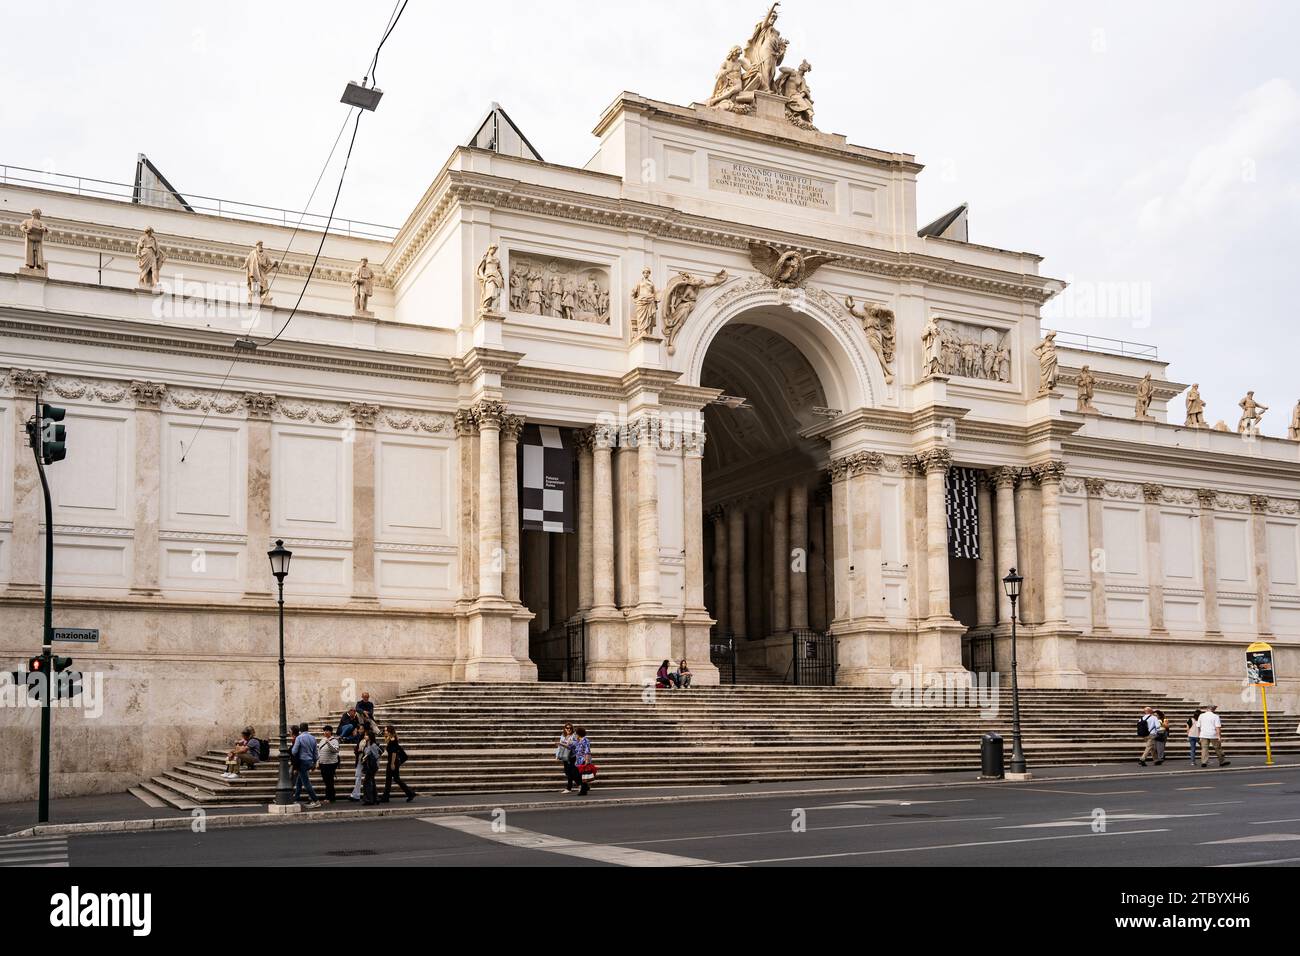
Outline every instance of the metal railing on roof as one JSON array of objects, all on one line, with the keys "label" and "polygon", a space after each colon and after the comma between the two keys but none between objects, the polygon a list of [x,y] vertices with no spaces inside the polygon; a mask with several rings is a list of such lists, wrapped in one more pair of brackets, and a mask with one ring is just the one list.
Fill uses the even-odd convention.
[{"label": "metal railing on roof", "polygon": [[[73,194],[132,203],[137,189],[134,185],[98,179],[44,171],[18,166],[0,165],[0,185],[28,186]],[[281,225],[292,228],[301,220],[302,228],[311,231],[322,231],[329,216],[191,194],[185,194],[185,199],[195,211],[225,218]],[[398,227],[336,217],[329,224],[329,233],[343,236],[390,241],[397,236]],[[158,192],[158,203],[144,203],[161,208],[175,208],[175,197],[169,190],[145,188],[147,192]]]},{"label": "metal railing on roof", "polygon": [[1129,342],[1122,340],[1044,328],[1043,332],[1056,331],[1056,342],[1058,346],[1134,358],[1158,359],[1158,351],[1156,346],[1147,344]]}]

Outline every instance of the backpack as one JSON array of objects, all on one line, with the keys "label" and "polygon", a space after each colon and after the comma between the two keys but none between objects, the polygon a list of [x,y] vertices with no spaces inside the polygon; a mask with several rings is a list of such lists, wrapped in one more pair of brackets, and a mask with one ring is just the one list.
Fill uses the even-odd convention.
[{"label": "backpack", "polygon": [[1145,738],[1150,736],[1150,726],[1145,716],[1139,719],[1137,727],[1137,736],[1140,738]]},{"label": "backpack", "polygon": [[260,761],[267,759],[266,746],[259,738],[253,737],[248,740],[248,748],[255,758]]}]

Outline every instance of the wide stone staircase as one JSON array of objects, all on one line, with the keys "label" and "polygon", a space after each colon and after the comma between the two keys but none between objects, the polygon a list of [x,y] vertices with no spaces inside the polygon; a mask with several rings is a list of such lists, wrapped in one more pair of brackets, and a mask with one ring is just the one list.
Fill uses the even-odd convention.
[{"label": "wide stone staircase", "polygon": [[[421,794],[556,790],[564,780],[552,753],[565,720],[586,727],[602,788],[713,785],[952,770],[979,770],[981,736],[991,730],[1005,736],[1007,759],[1011,748],[1011,699],[1004,688],[994,717],[982,718],[979,707],[894,707],[890,689],[743,685],[657,691],[629,685],[447,683],[419,689],[377,706],[376,720],[397,725],[410,758],[402,776]],[[1024,746],[1030,765],[1135,762],[1144,742],[1136,736],[1137,719],[1145,703],[1162,709],[1171,719],[1168,766],[1186,765],[1185,721],[1195,703],[1141,690],[1071,690],[1027,689],[1020,692]],[[131,790],[142,799],[183,809],[269,803],[277,775],[274,747],[271,758],[235,780],[223,780],[224,750],[212,750]],[[1228,757],[1264,753],[1263,726],[1260,714],[1221,708]],[[1272,725],[1274,754],[1300,754],[1294,718],[1278,712]],[[337,777],[342,800],[350,790],[354,774],[351,755],[346,753]],[[311,722],[314,731],[338,718],[333,714]]]}]

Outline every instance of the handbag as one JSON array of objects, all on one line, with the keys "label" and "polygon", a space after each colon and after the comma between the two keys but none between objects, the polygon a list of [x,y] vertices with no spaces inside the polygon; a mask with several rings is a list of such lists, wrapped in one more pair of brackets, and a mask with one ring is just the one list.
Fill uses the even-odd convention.
[{"label": "handbag", "polygon": [[567,762],[569,758],[569,751],[567,747],[561,745],[556,747],[555,755],[555,759],[563,762]]},{"label": "handbag", "polygon": [[591,782],[597,775],[598,770],[597,766],[591,763],[586,763],[581,765],[577,768],[581,776],[582,782]]}]

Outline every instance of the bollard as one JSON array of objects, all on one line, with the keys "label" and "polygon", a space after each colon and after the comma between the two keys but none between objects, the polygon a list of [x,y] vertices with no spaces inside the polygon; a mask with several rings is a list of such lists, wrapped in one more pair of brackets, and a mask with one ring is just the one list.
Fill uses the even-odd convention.
[{"label": "bollard", "polygon": [[991,780],[1004,778],[1004,755],[1003,738],[994,732],[989,732],[981,738],[981,779]]}]

